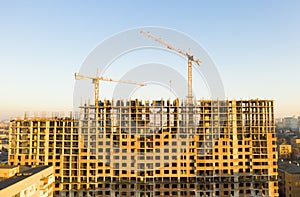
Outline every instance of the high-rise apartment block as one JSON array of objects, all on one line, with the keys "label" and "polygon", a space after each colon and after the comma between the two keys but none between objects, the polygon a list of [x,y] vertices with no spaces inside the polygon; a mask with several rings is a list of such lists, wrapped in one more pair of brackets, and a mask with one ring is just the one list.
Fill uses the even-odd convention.
[{"label": "high-rise apartment block", "polygon": [[284,117],[282,123],[283,121],[283,128],[287,129],[296,130],[298,129],[298,119],[295,117]]},{"label": "high-rise apartment block", "polygon": [[96,106],[86,105],[81,107],[80,118],[29,118],[10,120],[10,136],[9,165],[50,165],[54,166],[56,196],[237,196],[278,196],[276,136],[275,132],[273,100],[255,100],[202,100],[196,101],[192,104],[177,100],[142,101],[138,100],[118,101],[105,100]]}]

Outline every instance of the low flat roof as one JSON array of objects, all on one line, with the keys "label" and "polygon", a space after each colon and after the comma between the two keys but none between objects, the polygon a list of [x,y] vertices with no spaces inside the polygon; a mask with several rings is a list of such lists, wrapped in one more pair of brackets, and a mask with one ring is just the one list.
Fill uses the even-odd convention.
[{"label": "low flat roof", "polygon": [[279,161],[278,164],[278,169],[282,171],[284,171],[290,174],[300,174],[300,165],[298,165],[295,163],[291,161],[292,162],[286,161]]},{"label": "low flat roof", "polygon": [[47,168],[52,167],[50,166],[37,166],[37,167],[29,169],[29,170],[24,171],[20,173],[22,175],[18,176],[14,176],[10,178],[4,180],[0,182],[0,190],[1,190],[20,181],[21,181]]},{"label": "low flat roof", "polygon": [[0,169],[10,169],[18,167],[19,166],[14,165],[16,166],[4,165],[0,165]]}]

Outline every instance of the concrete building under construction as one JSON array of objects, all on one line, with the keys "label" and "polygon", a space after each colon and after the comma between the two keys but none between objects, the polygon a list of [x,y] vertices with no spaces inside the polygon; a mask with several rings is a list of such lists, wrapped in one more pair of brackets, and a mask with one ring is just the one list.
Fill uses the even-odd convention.
[{"label": "concrete building under construction", "polygon": [[105,100],[95,105],[85,105],[80,108],[80,117],[58,118],[27,118],[11,120],[10,125],[10,134],[9,165],[54,165],[55,178],[55,196],[237,196],[278,196],[276,137],[275,132],[273,108],[273,100],[255,100],[200,100],[189,103],[177,100],[172,101],[168,100],[145,101],[135,100],[119,101]]}]

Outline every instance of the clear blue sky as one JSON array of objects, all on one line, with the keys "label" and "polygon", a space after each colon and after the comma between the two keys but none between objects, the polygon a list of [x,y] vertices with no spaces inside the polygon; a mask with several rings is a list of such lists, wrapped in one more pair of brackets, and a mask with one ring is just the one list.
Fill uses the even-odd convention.
[{"label": "clear blue sky", "polygon": [[300,115],[300,93],[299,89],[300,81],[300,1],[278,1],[274,0],[238,1],[155,1],[7,1],[0,1],[0,86],[1,90],[0,103],[0,118],[6,118],[17,115],[22,115],[24,111],[67,111],[72,110],[72,101],[74,82],[73,73],[79,70],[80,66],[89,52],[107,37],[124,30],[141,26],[161,26],[178,30],[189,35],[200,43],[209,52],[219,71],[225,87],[226,96],[230,99],[268,98],[276,100],[276,116]]}]

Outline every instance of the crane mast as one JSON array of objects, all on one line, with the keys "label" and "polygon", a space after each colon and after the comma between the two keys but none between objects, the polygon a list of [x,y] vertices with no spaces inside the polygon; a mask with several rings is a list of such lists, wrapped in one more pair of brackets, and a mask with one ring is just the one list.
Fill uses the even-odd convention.
[{"label": "crane mast", "polygon": [[114,80],[116,79],[100,77],[98,76],[98,72],[96,72],[96,76],[95,77],[79,74],[81,73],[75,73],[75,78],[76,80],[85,79],[91,79],[94,85],[94,98],[95,106],[98,107],[99,95],[99,81],[117,82],[119,83],[132,84],[141,86],[145,86],[145,84],[132,81]]},{"label": "crane mast", "polygon": [[139,32],[154,40],[161,44],[166,46],[167,48],[176,52],[187,58],[188,62],[188,94],[187,98],[188,100],[188,104],[192,104],[193,100],[192,102],[193,97],[192,94],[192,63],[194,62],[198,65],[200,66],[201,62],[202,61],[198,59],[194,59],[193,55],[190,54],[190,52],[185,52],[177,48],[176,48],[162,39],[155,36],[150,33],[143,30],[142,30]]}]

